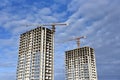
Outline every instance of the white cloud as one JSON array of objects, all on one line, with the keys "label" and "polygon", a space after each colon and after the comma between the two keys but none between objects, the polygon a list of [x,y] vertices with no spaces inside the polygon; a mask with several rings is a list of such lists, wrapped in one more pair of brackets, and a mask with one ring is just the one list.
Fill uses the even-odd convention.
[{"label": "white cloud", "polygon": [[3,47],[10,47],[14,46],[12,45],[17,46],[18,42],[18,39],[17,39],[13,37],[12,38],[6,39],[0,39],[0,41],[1,47],[0,45],[1,49]]},{"label": "white cloud", "polygon": [[41,9],[38,11],[40,15],[51,15],[52,12],[51,9],[46,7],[46,8]]},{"label": "white cloud", "polygon": [[[38,23],[36,24],[48,23],[57,22],[58,20],[59,19],[55,16],[57,15],[53,16],[51,9],[47,7],[40,9],[36,7],[32,6],[30,7],[32,7],[30,12],[28,9],[29,12],[28,13],[26,9],[26,14],[20,13],[16,14],[10,13],[9,14],[7,9],[5,10],[0,11],[1,19],[0,18],[1,24],[0,25],[5,28],[8,29],[14,34],[24,31],[25,29],[26,28],[22,27],[22,25],[29,24],[34,24]],[[35,13],[32,11],[36,10],[36,12]]]}]

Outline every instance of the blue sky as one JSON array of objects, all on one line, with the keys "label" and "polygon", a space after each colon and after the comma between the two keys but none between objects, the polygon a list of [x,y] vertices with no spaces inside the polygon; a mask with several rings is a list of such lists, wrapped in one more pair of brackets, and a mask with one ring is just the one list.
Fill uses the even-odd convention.
[{"label": "blue sky", "polygon": [[[0,0],[0,79],[3,80],[15,80],[16,78],[16,71],[18,55],[19,38],[19,34],[20,34],[31,29],[35,28],[34,26],[26,27],[23,25],[28,24],[39,24],[48,23],[61,22],[65,22],[69,23],[69,26],[65,27],[57,27],[56,30],[56,41],[59,41],[71,38],[77,36],[86,35],[88,39],[81,40],[82,43],[81,46],[90,46],[94,48],[95,50],[96,59],[97,65],[98,79],[101,80],[120,80],[120,41],[120,8],[119,6],[120,0]],[[76,44],[74,40],[73,42],[69,42],[61,44],[56,43],[55,46],[55,80],[65,80],[64,55],[64,51],[71,49],[76,48]]]}]

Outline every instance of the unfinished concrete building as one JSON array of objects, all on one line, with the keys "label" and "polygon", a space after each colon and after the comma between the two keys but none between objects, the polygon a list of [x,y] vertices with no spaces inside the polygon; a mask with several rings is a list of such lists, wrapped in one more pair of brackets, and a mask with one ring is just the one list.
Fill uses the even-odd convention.
[{"label": "unfinished concrete building", "polygon": [[36,28],[32,30],[26,32],[20,35],[20,39],[19,52],[18,60],[17,73],[17,80],[54,80],[53,72],[54,70],[53,63],[54,65],[54,35],[50,29],[42,27],[37,27],[39,28]]},{"label": "unfinished concrete building", "polygon": [[97,79],[96,64],[94,51],[93,48],[87,47],[81,47],[83,48],[79,48],[71,50],[65,52],[65,56],[66,70],[66,80],[97,80]]}]

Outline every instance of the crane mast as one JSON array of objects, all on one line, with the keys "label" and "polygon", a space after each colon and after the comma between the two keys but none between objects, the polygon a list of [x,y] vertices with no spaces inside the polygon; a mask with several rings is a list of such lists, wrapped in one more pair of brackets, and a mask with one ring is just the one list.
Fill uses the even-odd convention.
[{"label": "crane mast", "polygon": [[80,48],[80,39],[86,38],[86,36],[83,36],[75,38],[72,40],[76,40],[77,44],[77,47]]}]

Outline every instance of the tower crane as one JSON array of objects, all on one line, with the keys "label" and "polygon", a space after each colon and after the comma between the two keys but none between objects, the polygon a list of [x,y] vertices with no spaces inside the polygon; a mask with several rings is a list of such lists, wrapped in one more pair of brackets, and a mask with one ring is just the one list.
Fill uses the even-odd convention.
[{"label": "tower crane", "polygon": [[54,35],[56,27],[58,24],[58,26],[62,25],[66,25],[67,26],[69,24],[65,23],[50,23],[48,24],[28,24],[25,26],[52,26],[52,31]]},{"label": "tower crane", "polygon": [[80,39],[86,38],[86,36],[81,36],[77,37],[70,39],[64,41],[64,42],[76,40],[77,46],[79,49],[80,47]]}]

